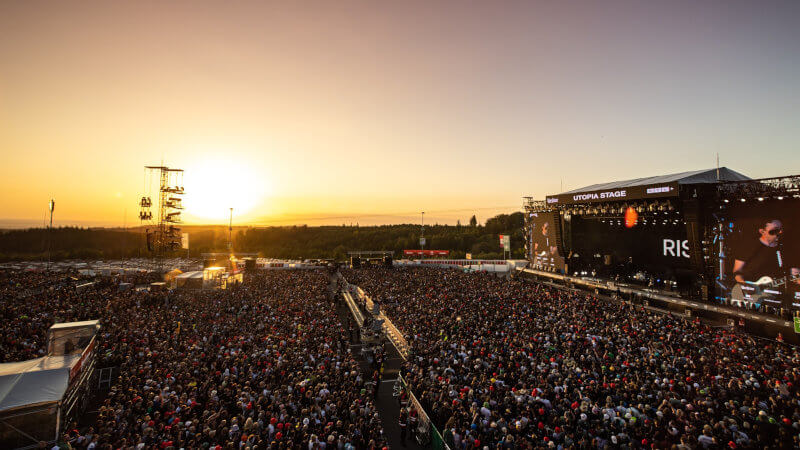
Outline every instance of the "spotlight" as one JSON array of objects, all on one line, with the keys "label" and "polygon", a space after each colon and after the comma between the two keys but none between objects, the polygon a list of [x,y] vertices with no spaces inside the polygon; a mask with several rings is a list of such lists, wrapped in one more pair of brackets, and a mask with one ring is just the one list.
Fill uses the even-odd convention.
[{"label": "spotlight", "polygon": [[777,199],[779,200],[783,200],[783,196],[778,196]]},{"label": "spotlight", "polygon": [[725,204],[726,203],[729,203],[729,200],[728,199],[724,199]]},{"label": "spotlight", "polygon": [[745,198],[741,198],[740,200],[741,202],[745,202],[746,201]]},{"label": "spotlight", "polygon": [[762,197],[758,197],[758,201],[762,201],[765,199]]}]

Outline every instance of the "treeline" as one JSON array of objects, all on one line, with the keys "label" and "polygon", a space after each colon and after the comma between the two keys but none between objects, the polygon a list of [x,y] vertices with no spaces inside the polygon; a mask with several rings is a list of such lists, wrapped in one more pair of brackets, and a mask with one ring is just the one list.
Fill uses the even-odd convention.
[{"label": "treeline", "polygon": [[147,256],[144,247],[144,238],[141,233],[119,229],[95,229],[72,227],[58,227],[51,230],[44,228],[37,228],[21,230],[7,230],[0,232],[0,260],[4,261],[15,260],[47,260],[48,251],[52,260],[73,259],[105,259],[140,256]]},{"label": "treeline", "polygon": [[[234,229],[233,240],[234,251],[257,253],[265,257],[301,259],[312,258],[333,258],[344,261],[349,250],[392,250],[399,259],[404,249],[419,249],[420,225],[407,224],[378,226],[321,226],[317,227],[299,226]],[[97,229],[63,227],[50,230],[39,228],[23,230],[11,230],[0,232],[0,261],[46,259],[49,245],[51,260],[74,259],[113,259],[148,256],[143,230]],[[498,239],[498,234],[510,234],[513,258],[522,258],[523,214],[519,212],[495,216],[480,226],[473,220],[470,225],[425,225],[426,249],[450,250],[453,258],[462,258],[469,252],[476,258],[499,258],[504,255]],[[227,227],[200,227],[188,226],[183,229],[189,233],[190,256],[198,256],[202,253],[226,251],[228,239]],[[185,251],[177,251],[174,255],[186,255]]]}]

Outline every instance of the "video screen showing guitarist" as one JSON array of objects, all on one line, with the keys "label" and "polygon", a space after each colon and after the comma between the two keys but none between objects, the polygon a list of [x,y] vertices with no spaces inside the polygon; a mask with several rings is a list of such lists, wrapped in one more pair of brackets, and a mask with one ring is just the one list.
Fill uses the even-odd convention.
[{"label": "video screen showing guitarist", "polygon": [[555,240],[551,239],[549,227],[550,227],[549,222],[543,222],[540,228],[534,230],[534,252],[537,257],[548,258],[555,255],[557,250],[555,245]]},{"label": "video screen showing guitarist", "polygon": [[745,240],[734,252],[734,262],[732,270],[737,286],[732,290],[731,297],[735,302],[758,303],[765,301],[776,306],[783,302],[777,298],[787,290],[787,281],[799,282],[800,268],[796,267],[797,263],[786,254],[783,240],[784,226],[781,220],[775,219],[767,219],[759,224],[757,239]]},{"label": "video screen showing guitarist", "polygon": [[560,255],[557,249],[556,240],[552,229],[554,221],[551,214],[542,214],[541,216],[537,215],[531,217],[531,241],[534,264],[554,268],[558,270],[563,270],[564,266],[564,260]]}]

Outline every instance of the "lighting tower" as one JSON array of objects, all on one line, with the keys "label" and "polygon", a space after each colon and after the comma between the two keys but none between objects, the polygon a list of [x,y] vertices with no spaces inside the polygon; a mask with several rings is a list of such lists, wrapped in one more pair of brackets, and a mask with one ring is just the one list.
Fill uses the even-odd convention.
[{"label": "lighting tower", "polygon": [[[159,176],[158,223],[155,227],[147,231],[147,246],[158,262],[160,270],[163,257],[168,252],[181,248],[181,238],[180,229],[175,225],[181,223],[182,197],[184,193],[183,182],[183,170],[171,168],[164,166],[145,166],[146,170],[157,172]],[[152,213],[148,210],[153,203],[149,197],[142,197],[140,204],[141,208],[140,215],[141,220],[152,220]]]},{"label": "lighting tower", "polygon": [[420,259],[424,259],[424,250],[426,239],[425,241],[424,232],[424,216],[425,212],[423,210],[421,213],[421,226],[420,243],[422,254]]},{"label": "lighting tower", "polygon": [[51,255],[51,245],[52,235],[54,204],[55,205],[54,199],[51,199],[48,205],[49,212],[50,216],[50,220],[47,235],[47,259],[48,257],[47,266],[47,271],[51,270],[50,269]]},{"label": "lighting tower", "polygon": [[230,211],[229,234],[228,245],[228,250],[232,255],[232,223],[233,209],[231,206]]}]

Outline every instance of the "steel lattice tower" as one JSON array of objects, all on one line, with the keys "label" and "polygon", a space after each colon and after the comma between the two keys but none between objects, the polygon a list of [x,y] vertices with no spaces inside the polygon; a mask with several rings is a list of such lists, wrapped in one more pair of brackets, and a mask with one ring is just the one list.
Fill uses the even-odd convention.
[{"label": "steel lattice tower", "polygon": [[[152,229],[147,229],[147,246],[157,261],[160,270],[165,255],[169,252],[176,250],[181,247],[181,236],[180,229],[176,225],[181,223],[182,197],[184,193],[183,182],[183,169],[176,169],[163,166],[145,166],[145,170],[157,172],[159,177],[158,222]],[[140,215],[140,220],[151,220],[153,216],[149,209],[153,203],[149,197],[142,197],[140,204],[141,208]]]}]

